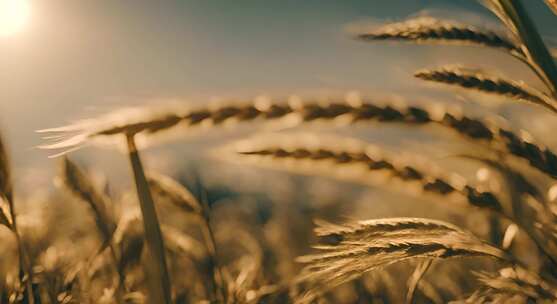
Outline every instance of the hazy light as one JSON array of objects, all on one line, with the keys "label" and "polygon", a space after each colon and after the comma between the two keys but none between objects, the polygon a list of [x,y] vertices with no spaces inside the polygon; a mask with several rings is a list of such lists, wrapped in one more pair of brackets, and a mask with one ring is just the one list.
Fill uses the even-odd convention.
[{"label": "hazy light", "polygon": [[30,5],[28,0],[0,0],[0,36],[7,36],[15,34],[21,31],[27,23],[30,16]]}]

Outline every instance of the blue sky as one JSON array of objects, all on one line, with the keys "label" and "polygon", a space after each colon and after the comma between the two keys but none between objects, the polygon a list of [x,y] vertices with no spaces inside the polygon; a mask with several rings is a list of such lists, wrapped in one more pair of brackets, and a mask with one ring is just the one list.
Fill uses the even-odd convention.
[{"label": "blue sky", "polygon": [[[430,48],[392,45],[368,45],[350,40],[345,33],[346,26],[354,21],[399,19],[423,10],[433,10],[447,17],[467,18],[477,15],[492,18],[476,1],[470,0],[351,0],[193,0],[171,1],[133,0],[33,0],[31,21],[25,31],[11,37],[0,37],[0,126],[5,133],[18,166],[47,162],[45,153],[32,148],[41,142],[33,130],[61,125],[74,119],[103,113],[117,107],[142,103],[161,98],[182,98],[202,103],[211,97],[235,98],[266,94],[288,95],[293,93],[354,90],[371,91],[402,91],[414,85],[409,77],[400,79],[401,71],[423,67],[440,56]],[[525,0],[544,34],[548,37],[557,26],[557,20],[544,6],[542,0]],[[459,58],[465,51],[454,49],[446,51],[446,59]]]}]

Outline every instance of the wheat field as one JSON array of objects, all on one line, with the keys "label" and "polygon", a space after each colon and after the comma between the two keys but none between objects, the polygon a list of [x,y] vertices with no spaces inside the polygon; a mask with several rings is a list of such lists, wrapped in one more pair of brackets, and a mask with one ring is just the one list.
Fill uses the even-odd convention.
[{"label": "wheat field", "polygon": [[[442,101],[417,102],[394,91],[390,98],[363,92],[348,92],[344,95],[325,98],[260,96],[249,100],[203,104],[179,103],[124,108],[69,124],[37,131],[45,140],[37,144],[58,167],[53,182],[57,190],[24,201],[15,189],[31,188],[15,184],[10,145],[0,138],[0,219],[3,254],[0,263],[0,303],[445,303],[557,303],[557,150],[552,150],[548,138],[535,138],[524,128],[484,110],[473,113]],[[363,44],[393,43],[391,48],[403,48],[408,44],[492,49],[494,56],[505,56],[524,66],[531,75],[527,76],[454,62],[422,69],[414,72],[415,79],[455,95],[465,94],[489,103],[509,103],[539,110],[552,120],[557,113],[557,57],[549,44],[545,42],[527,8],[534,0],[482,0],[483,7],[497,18],[500,28],[491,28],[423,15],[350,31],[351,38]],[[188,147],[190,136],[206,137],[247,124],[251,134],[238,140],[219,135],[215,147],[198,151],[206,160],[171,172],[155,171],[145,159],[146,150],[171,142]],[[93,150],[110,147],[127,159],[129,187],[115,185],[75,159],[78,150]],[[370,129],[397,127],[404,144],[396,146],[358,136]],[[546,10],[557,13],[557,1],[535,1],[546,4]],[[441,145],[435,147],[415,131],[437,138]],[[375,218],[361,218],[366,214],[377,214]],[[165,157],[151,153],[148,159]],[[540,123],[529,117],[532,127]]]}]

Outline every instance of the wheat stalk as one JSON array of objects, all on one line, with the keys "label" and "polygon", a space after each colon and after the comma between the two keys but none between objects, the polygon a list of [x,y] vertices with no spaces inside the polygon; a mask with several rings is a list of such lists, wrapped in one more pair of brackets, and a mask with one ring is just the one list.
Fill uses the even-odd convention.
[{"label": "wheat stalk", "polygon": [[414,271],[408,280],[407,284],[408,288],[406,298],[406,304],[410,304],[414,303],[414,298],[415,292],[421,280],[427,271],[430,267],[433,261],[432,259],[427,259],[427,260],[419,262]]},{"label": "wheat stalk", "polygon": [[535,70],[537,75],[541,78],[551,91],[555,98],[557,95],[557,66],[550,53],[544,43],[534,23],[519,0],[481,0],[508,28],[517,40],[521,41],[521,48],[529,65]]},{"label": "wheat stalk", "polygon": [[514,42],[507,38],[492,31],[485,30],[451,21],[440,20],[429,16],[423,16],[394,23],[390,23],[373,30],[362,32],[357,34],[357,38],[364,40],[395,40],[415,42],[448,44],[473,45],[486,46],[504,50],[516,55],[521,54],[521,50]]},{"label": "wheat stalk", "polygon": [[160,226],[152,196],[135,143],[133,135],[127,135],[128,151],[130,162],[134,176],[137,194],[139,200],[143,221],[147,251],[149,258],[145,266],[148,274],[149,292],[149,301],[154,303],[171,304],[171,287],[168,273],[163,239]]},{"label": "wheat stalk", "polygon": [[[393,218],[387,219],[360,221],[342,225],[335,225],[319,222],[315,232],[321,240],[320,245],[314,246],[320,253],[299,257],[297,261],[307,264],[297,280],[301,282],[319,283],[322,288],[330,289],[344,283],[359,277],[365,273],[384,266],[410,259],[419,258],[442,259],[454,257],[487,256],[502,260],[508,261],[509,257],[502,251],[480,240],[471,234],[453,225],[440,221],[417,218]],[[311,291],[305,296],[311,298],[315,297],[315,292],[322,293],[325,289]]]},{"label": "wheat stalk", "polygon": [[557,103],[552,98],[537,90],[529,86],[525,83],[506,79],[499,77],[488,75],[480,71],[468,69],[457,66],[445,66],[435,69],[427,69],[416,72],[414,76],[423,80],[441,83],[498,95],[529,102],[545,107],[555,113],[557,113]]}]

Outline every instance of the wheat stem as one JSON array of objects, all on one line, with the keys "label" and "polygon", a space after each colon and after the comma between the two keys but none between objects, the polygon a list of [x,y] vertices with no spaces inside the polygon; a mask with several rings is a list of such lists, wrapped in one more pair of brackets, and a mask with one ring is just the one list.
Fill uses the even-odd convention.
[{"label": "wheat stem", "polygon": [[552,94],[557,98],[557,66],[538,32],[534,23],[527,13],[525,8],[519,0],[498,0],[501,8],[512,25],[514,26],[516,33],[520,38],[524,44],[527,57],[537,65],[551,86],[550,87]]},{"label": "wheat stem", "polygon": [[134,177],[138,197],[143,218],[145,237],[150,260],[147,264],[147,267],[150,271],[148,280],[151,286],[149,297],[151,303],[171,304],[171,287],[168,273],[162,234],[155,207],[153,200],[134,139],[134,135],[127,135],[128,153]]}]

